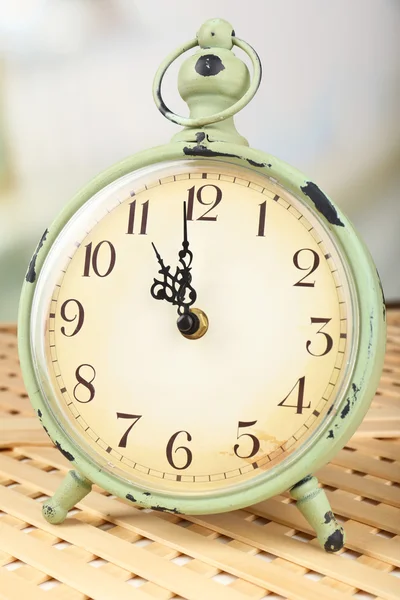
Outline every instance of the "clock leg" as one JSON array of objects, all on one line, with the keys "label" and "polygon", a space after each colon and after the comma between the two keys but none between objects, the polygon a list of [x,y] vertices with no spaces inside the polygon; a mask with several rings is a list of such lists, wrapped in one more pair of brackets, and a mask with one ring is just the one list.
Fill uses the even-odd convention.
[{"label": "clock leg", "polygon": [[308,476],[296,484],[290,491],[293,498],[297,500],[296,505],[307,521],[312,526],[316,533],[320,545],[328,552],[336,552],[342,548],[344,544],[344,531],[335,518],[324,490],[319,487],[317,477]]},{"label": "clock leg", "polygon": [[62,523],[65,519],[69,510],[70,510],[90,492],[93,483],[74,470],[70,470],[53,496],[43,504],[42,513],[45,519],[52,524],[57,524]]}]

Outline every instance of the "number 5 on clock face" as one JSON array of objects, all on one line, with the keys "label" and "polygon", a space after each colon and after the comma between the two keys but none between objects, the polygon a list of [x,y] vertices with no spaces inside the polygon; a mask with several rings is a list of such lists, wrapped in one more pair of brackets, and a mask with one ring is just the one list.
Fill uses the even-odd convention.
[{"label": "number 5 on clock face", "polygon": [[[109,469],[142,487],[174,493],[208,493],[252,479],[281,464],[300,449],[315,434],[346,385],[354,340],[353,287],[340,253],[322,223],[304,204],[277,184],[243,167],[206,160],[168,163],[125,176],[94,197],[80,212],[79,220],[73,217],[61,239],[54,262],[59,267],[43,274],[39,283],[40,311],[46,330],[43,354],[37,357],[48,383],[55,391],[54,410],[65,428],[105,470]],[[208,316],[208,329],[201,339],[187,340],[176,327],[176,309],[171,302],[157,302],[150,292],[154,280],[160,277],[161,262],[155,257],[153,245],[171,278],[177,269],[183,236],[182,203],[187,202],[187,234],[193,258],[188,272],[197,294],[196,306]]]}]

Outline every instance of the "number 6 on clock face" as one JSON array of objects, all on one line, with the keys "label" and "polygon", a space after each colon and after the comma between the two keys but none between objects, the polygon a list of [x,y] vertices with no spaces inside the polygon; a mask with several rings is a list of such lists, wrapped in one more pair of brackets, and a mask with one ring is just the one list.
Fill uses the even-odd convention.
[{"label": "number 6 on clock face", "polygon": [[[353,358],[357,315],[354,308],[353,285],[339,250],[319,218],[307,206],[275,182],[244,167],[210,160],[167,162],[128,174],[106,187],[83,206],[78,218],[72,217],[43,268],[36,292],[34,335],[44,341],[35,345],[43,388],[52,390],[51,408],[67,432],[103,470],[112,472],[142,488],[173,494],[217,494],[230,486],[246,484],[291,460],[317,433],[346,387]],[[196,306],[206,314],[209,327],[201,339],[187,340],[176,327],[176,310],[170,302],[157,302],[149,290],[164,268],[171,279],[178,264],[183,239],[190,244],[192,258],[189,271],[181,271],[197,292]],[[182,221],[183,202],[187,205],[185,239]]]}]

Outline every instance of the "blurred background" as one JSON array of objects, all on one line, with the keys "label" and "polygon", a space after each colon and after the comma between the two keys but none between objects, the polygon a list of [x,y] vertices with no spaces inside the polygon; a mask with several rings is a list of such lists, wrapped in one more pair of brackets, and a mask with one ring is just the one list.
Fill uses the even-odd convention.
[{"label": "blurred background", "polygon": [[[29,260],[41,234],[74,193],[100,171],[131,154],[167,142],[177,129],[157,112],[151,96],[152,79],[160,62],[171,50],[193,37],[203,21],[218,16],[231,22],[238,35],[256,48],[265,68],[262,85],[255,99],[236,119],[238,129],[251,144],[294,165],[319,184],[349,216],[373,253],[388,301],[400,299],[400,0],[234,0],[171,1],[153,0],[0,0],[0,321],[16,319],[19,293]],[[165,80],[165,100],[177,112],[188,114],[175,89],[177,66]]]}]

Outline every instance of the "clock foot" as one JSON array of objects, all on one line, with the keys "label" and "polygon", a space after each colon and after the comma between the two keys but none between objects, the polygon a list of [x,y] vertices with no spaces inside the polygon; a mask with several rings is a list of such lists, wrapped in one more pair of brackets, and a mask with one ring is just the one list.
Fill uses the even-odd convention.
[{"label": "clock foot", "polygon": [[92,483],[76,471],[70,470],[52,497],[43,504],[42,513],[45,519],[52,524],[57,524],[62,523],[65,519],[69,510],[70,510],[90,492],[92,487]]},{"label": "clock foot", "polygon": [[312,526],[316,533],[320,545],[328,552],[337,552],[343,547],[345,539],[343,529],[337,521],[333,513],[324,490],[318,487],[318,480],[312,476],[308,476],[296,484],[290,491],[293,498],[297,500],[296,505],[307,521]]}]

